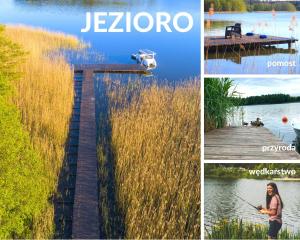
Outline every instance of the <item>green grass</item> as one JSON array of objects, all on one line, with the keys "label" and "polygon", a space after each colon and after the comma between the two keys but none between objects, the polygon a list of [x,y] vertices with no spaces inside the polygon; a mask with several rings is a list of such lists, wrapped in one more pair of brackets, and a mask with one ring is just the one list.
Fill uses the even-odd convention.
[{"label": "green grass", "polygon": [[236,95],[236,90],[230,90],[234,85],[233,79],[225,78],[206,78],[204,85],[204,117],[205,119],[204,124],[206,132],[217,128],[221,128],[225,126],[227,122],[227,116],[233,111],[233,107],[236,106],[236,101],[233,101],[232,97]]},{"label": "green grass", "polygon": [[[231,219],[233,220],[222,219],[216,224],[212,227],[211,231],[206,231],[206,239],[268,239],[268,230],[269,226],[268,225],[245,222],[241,219]],[[278,238],[281,239],[300,239],[300,232],[296,233],[291,233],[285,228],[280,231]]]}]

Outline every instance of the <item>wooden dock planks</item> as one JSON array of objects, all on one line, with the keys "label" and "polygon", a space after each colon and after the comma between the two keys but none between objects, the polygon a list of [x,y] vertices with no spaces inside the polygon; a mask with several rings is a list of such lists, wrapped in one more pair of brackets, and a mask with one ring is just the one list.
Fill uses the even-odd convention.
[{"label": "wooden dock planks", "polygon": [[74,66],[74,72],[83,72],[83,77],[81,99],[80,109],[78,153],[76,177],[75,192],[73,211],[72,238],[79,239],[100,239],[100,229],[99,222],[100,216],[99,211],[98,168],[97,150],[96,140],[97,136],[95,110],[95,99],[93,75],[95,73],[123,73],[144,74],[148,72],[143,66],[136,64],[82,64]]},{"label": "wooden dock planks", "polygon": [[294,151],[279,151],[281,152],[267,151],[263,152],[262,149],[263,146],[287,146],[270,132],[268,129],[261,127],[228,127],[226,128],[218,129],[205,133],[204,150],[204,156],[206,160],[289,160],[300,159],[300,155]]},{"label": "wooden dock planks", "polygon": [[76,176],[75,193],[74,200],[72,224],[72,238],[79,239],[100,239],[100,224],[98,178],[98,166],[96,138],[97,138],[95,108],[95,99],[93,75],[95,73],[123,73],[144,74],[148,72],[143,66],[136,64],[82,64],[74,66],[74,73],[81,72],[83,73],[82,89],[80,107],[79,130],[78,153]]},{"label": "wooden dock planks", "polygon": [[106,73],[104,72],[111,73],[128,73],[143,74],[147,73],[147,69],[142,66],[138,64],[78,64],[80,65],[75,65],[74,71],[77,72],[79,72],[85,70],[92,70],[96,73]]},{"label": "wooden dock planks", "polygon": [[76,178],[75,193],[73,213],[72,237],[76,239],[100,239],[99,212],[99,201],[98,194],[99,196],[98,183],[98,163],[96,147],[96,131],[95,108],[95,100],[93,76],[93,70],[84,70],[84,76],[82,84],[81,111],[80,115],[79,134],[78,154]]},{"label": "wooden dock planks", "polygon": [[287,38],[272,36],[268,36],[267,38],[263,39],[259,38],[259,35],[247,36],[243,35],[242,38],[237,37],[225,39],[225,37],[223,36],[209,36],[205,37],[204,46],[206,51],[217,49],[238,47],[242,46],[246,48],[251,47],[268,46],[282,44],[288,44],[290,48],[292,43],[294,43],[299,40],[297,39],[291,38]]}]

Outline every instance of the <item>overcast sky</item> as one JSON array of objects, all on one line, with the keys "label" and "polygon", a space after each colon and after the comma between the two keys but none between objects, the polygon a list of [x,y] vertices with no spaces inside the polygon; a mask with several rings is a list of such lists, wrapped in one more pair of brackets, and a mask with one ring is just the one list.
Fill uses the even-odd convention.
[{"label": "overcast sky", "polygon": [[236,88],[238,92],[242,93],[241,97],[256,96],[258,96],[268,94],[273,94],[278,93],[289,94],[292,96],[300,96],[300,77],[293,77],[289,78],[254,78],[256,79],[251,78],[247,78],[241,79],[233,78]]}]

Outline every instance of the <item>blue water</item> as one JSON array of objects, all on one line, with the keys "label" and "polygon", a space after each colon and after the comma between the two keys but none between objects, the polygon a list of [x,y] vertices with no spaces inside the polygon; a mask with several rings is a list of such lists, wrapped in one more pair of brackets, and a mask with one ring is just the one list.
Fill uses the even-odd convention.
[{"label": "blue water", "polygon": [[[234,195],[237,195],[244,199],[246,199],[252,204],[256,206],[261,205],[265,206],[265,202],[266,186],[271,180],[243,179],[230,180],[205,178],[204,185],[204,214],[205,224],[209,226],[221,218],[231,219],[238,218],[248,222],[268,225],[268,216],[260,214],[246,203]],[[276,183],[284,203],[283,214],[283,229],[287,228],[292,232],[297,233],[300,229],[300,201],[299,203],[300,191],[294,191],[300,189],[300,182],[288,182],[273,180],[272,181]],[[280,167],[275,165],[273,168],[281,169]],[[293,170],[293,167],[288,170]]]},{"label": "blue water", "polygon": [[[0,0],[0,23],[24,24],[75,35],[87,42],[91,43],[91,47],[90,52],[100,54],[102,63],[134,63],[130,57],[132,53],[136,53],[140,49],[146,48],[157,52],[156,60],[159,66],[153,72],[155,78],[170,81],[178,81],[200,75],[200,1],[196,0],[183,1],[179,0],[175,0],[171,2],[166,0],[151,0],[111,1],[106,0],[102,1],[88,1],[68,0],[64,1],[54,0],[43,1],[39,0],[34,1],[18,0]],[[182,33],[176,32],[168,33],[164,32],[160,33],[153,31],[146,33],[141,33],[133,30],[131,33],[81,33],[80,30],[85,27],[85,16],[87,11],[95,12],[96,11],[107,12],[112,11],[131,12],[133,16],[136,12],[146,11],[155,16],[157,11],[165,11],[173,15],[179,12],[185,11],[191,13],[194,19],[194,26],[192,30],[187,33]],[[183,21],[182,26],[185,26]]]},{"label": "blue water", "polygon": [[[292,45],[292,49],[295,51],[289,51],[287,44],[283,45],[277,45],[277,51],[266,52],[249,50],[245,53],[241,55],[237,52],[215,54],[217,53],[211,54],[206,58],[204,63],[205,67],[204,71],[208,74],[300,74],[300,46],[298,42]],[[217,13],[211,16],[205,13],[205,36],[223,36],[225,32],[225,26],[231,25],[238,22],[242,24],[242,33],[253,32],[256,34],[264,34],[270,36],[275,36],[300,39],[300,28],[299,26],[300,12],[278,12],[274,13],[270,12],[222,13]],[[286,64],[286,65],[273,66],[269,64],[273,62],[281,62]],[[285,63],[294,63],[291,65]]]}]

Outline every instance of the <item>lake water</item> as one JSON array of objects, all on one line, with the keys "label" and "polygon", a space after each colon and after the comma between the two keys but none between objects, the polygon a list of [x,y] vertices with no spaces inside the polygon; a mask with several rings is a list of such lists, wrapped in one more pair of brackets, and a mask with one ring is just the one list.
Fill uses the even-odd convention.
[{"label": "lake water", "polygon": [[[220,74],[224,73],[239,74],[300,74],[300,55],[299,53],[300,47],[299,42],[292,45],[294,50],[288,50],[287,44],[276,46],[276,49],[262,50],[249,50],[245,52],[217,53],[211,53],[205,56],[205,72],[212,74]],[[249,13],[217,13],[211,16],[205,13],[205,36],[225,36],[225,26],[229,26],[237,22],[242,24],[242,33],[253,32],[257,34],[264,34],[268,35],[300,39],[300,26],[298,21],[300,20],[300,12],[277,12],[274,14],[271,12],[253,12]],[[292,66],[268,67],[268,63],[273,62],[274,61],[287,62],[291,63],[295,62],[296,67]]]},{"label": "lake water", "polygon": [[[266,215],[259,214],[255,209],[251,207],[233,194],[235,194],[247,200],[255,206],[262,205],[265,207],[266,185],[271,181],[266,180],[243,179],[235,180],[223,180],[206,178],[204,184],[204,210],[205,224],[209,226],[219,219],[224,218],[230,219],[233,218],[241,218],[245,221],[255,223],[268,224],[268,219]],[[275,181],[277,185],[284,204],[283,213],[283,228],[288,227],[288,229],[295,232],[300,231],[300,190],[300,182],[291,182]]]},{"label": "lake water", "polygon": [[[241,126],[242,119],[242,115],[241,111],[245,112],[243,118],[245,122],[255,121],[258,116],[261,120],[266,128],[270,130],[274,135],[278,137],[283,141],[288,144],[292,144],[296,139],[296,135],[291,124],[295,120],[300,120],[300,103],[286,103],[284,104],[258,105],[244,106],[239,110],[235,112],[234,116],[230,118],[230,125],[235,126]],[[285,124],[281,121],[283,116],[286,116],[289,120],[289,122]]]},{"label": "lake water", "polygon": [[[33,1],[19,0],[0,0],[0,23],[24,24],[75,35],[87,42],[91,43],[91,48],[88,55],[87,63],[91,62],[118,63],[134,63],[130,57],[132,53],[136,53],[140,49],[148,48],[158,53],[156,58],[159,67],[153,71],[155,79],[166,79],[169,81],[177,81],[200,75],[200,2],[197,0],[191,0],[187,1],[175,0],[171,3],[166,0],[131,0],[127,1],[117,0],[91,1],[69,0],[65,1],[61,0],[37,0]],[[165,11],[170,13],[173,17],[176,13],[186,11],[193,15],[194,21],[194,27],[190,32],[186,33],[173,32],[169,33],[164,32],[160,33],[153,31],[146,33],[141,33],[133,30],[131,33],[81,33],[80,30],[85,27],[85,16],[87,11],[96,12],[94,11],[105,12],[114,11],[131,12],[133,16],[136,12],[146,11],[154,16],[157,11]],[[186,26],[184,20],[179,25]],[[77,61],[72,59],[73,63]]]}]

